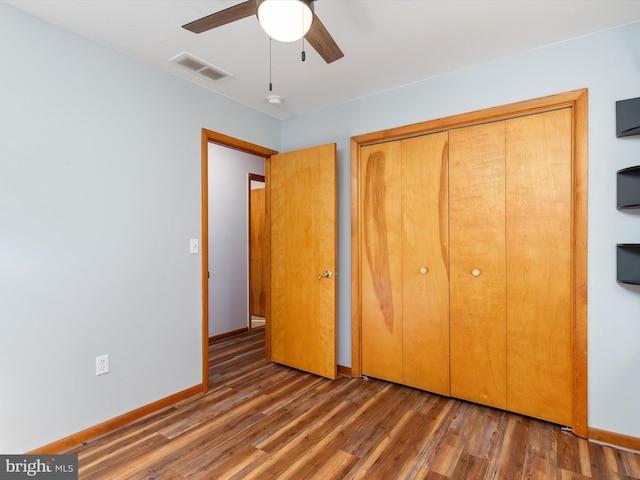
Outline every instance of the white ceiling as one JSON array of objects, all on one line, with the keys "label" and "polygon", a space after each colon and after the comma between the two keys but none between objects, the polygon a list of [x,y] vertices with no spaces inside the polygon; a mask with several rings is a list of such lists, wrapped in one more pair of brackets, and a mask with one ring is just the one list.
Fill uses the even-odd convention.
[{"label": "white ceiling", "polygon": [[[310,46],[306,46],[306,62],[301,61],[302,42],[284,43],[273,41],[271,75],[274,93],[285,98],[280,106],[270,105],[265,99],[270,92],[269,39],[253,16],[197,35],[180,27],[186,23],[237,4],[243,0],[3,0],[8,4],[162,69],[168,71],[279,119],[285,119],[503,57],[640,20],[640,0],[316,0],[315,11],[346,56],[327,65]],[[233,75],[217,82],[204,78],[167,61],[185,51]]]}]

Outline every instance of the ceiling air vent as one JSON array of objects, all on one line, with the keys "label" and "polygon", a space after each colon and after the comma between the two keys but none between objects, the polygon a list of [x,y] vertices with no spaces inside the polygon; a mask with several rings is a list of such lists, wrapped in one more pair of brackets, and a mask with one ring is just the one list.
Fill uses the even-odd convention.
[{"label": "ceiling air vent", "polygon": [[208,78],[215,81],[218,81],[224,78],[232,76],[231,74],[208,63],[186,52],[182,52],[168,61],[175,64],[176,64],[197,74]]}]

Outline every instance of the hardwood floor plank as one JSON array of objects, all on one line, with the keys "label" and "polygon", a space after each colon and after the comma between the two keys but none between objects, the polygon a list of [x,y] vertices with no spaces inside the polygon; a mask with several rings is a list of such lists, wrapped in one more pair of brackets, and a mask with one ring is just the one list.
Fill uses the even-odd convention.
[{"label": "hardwood floor plank", "polygon": [[79,456],[79,469],[82,473],[82,478],[89,480],[93,478],[108,478],[112,471],[120,465],[126,463],[135,461],[146,452],[154,451],[166,445],[168,441],[164,436],[157,434],[151,434],[140,439],[136,442],[127,444],[126,451],[118,448],[94,457],[93,459]]},{"label": "hardwood floor plank", "polygon": [[[324,435],[314,444],[300,455],[290,459],[290,466],[278,476],[279,480],[294,480],[302,478],[308,478],[314,474],[323,464],[326,460],[327,452],[337,451],[344,443],[344,436],[341,428],[338,426]],[[349,423],[350,420],[358,415],[358,411],[355,410],[356,404],[349,403],[354,408],[353,415],[345,423]]]},{"label": "hardwood floor plank", "polygon": [[347,478],[354,480],[360,480],[369,478],[373,478],[369,474],[369,470],[372,466],[380,457],[391,441],[390,437],[386,436],[378,442],[372,450],[370,454],[365,457],[362,462],[358,463],[357,467]]},{"label": "hardwood floor plank", "polygon": [[616,450],[619,458],[619,464],[621,464],[623,468],[623,472],[628,476],[633,479],[640,479],[640,455],[627,455],[622,453],[622,450]]},{"label": "hardwood floor plank", "polygon": [[470,404],[465,404],[460,401],[453,401],[451,407],[443,418],[441,423],[433,435],[430,444],[431,452],[425,464],[429,470],[439,473],[447,477],[451,475],[461,454],[466,439],[461,436],[461,430],[460,423],[461,415]]},{"label": "hardwood floor plank", "polygon": [[233,380],[225,383],[226,387],[240,391],[247,392],[255,392],[267,389],[274,389],[279,387],[283,381],[289,380],[296,377],[294,371],[281,370],[274,364],[269,364],[262,362],[257,369],[253,369],[249,368],[240,375],[235,375]]},{"label": "hardwood floor plank", "polygon": [[527,449],[527,441],[530,423],[530,419],[521,417],[514,417],[514,429],[511,433],[510,447],[508,452],[503,453],[509,456],[504,469],[504,477],[509,479],[518,478],[522,478]]},{"label": "hardwood floor plank", "polygon": [[[137,421],[114,430],[70,448],[65,453],[80,455],[84,465],[94,462],[101,462],[113,453],[118,454],[121,450],[123,446],[133,448],[142,441],[144,441],[150,436],[156,434],[157,426],[167,424],[172,422],[172,415],[176,410],[176,406],[172,406],[157,412],[153,413],[141,418]],[[196,401],[203,396],[190,397],[190,399]],[[113,441],[117,439],[117,443]]]},{"label": "hardwood floor plank", "polygon": [[323,424],[334,414],[338,411],[343,410],[347,407],[348,403],[338,399],[333,398],[325,402],[319,403],[314,406],[307,408],[305,412],[295,418],[282,428],[274,432],[263,440],[254,445],[258,448],[269,453],[277,452],[281,448],[313,428]]},{"label": "hardwood floor plank", "polygon": [[465,448],[465,452],[470,455],[480,458],[489,458],[494,452],[500,433],[504,428],[506,420],[506,412],[491,408],[486,408],[475,404],[476,409],[472,410],[478,418],[475,424],[468,429],[468,439]]},{"label": "hardwood floor plank", "polygon": [[557,437],[552,425],[547,423],[536,420],[531,420],[529,426],[529,431],[527,444],[531,446],[527,449],[523,469],[523,478],[553,478],[557,477]]},{"label": "hardwood floor plank", "polygon": [[303,403],[302,401],[290,404],[281,409],[266,413],[266,417],[271,423],[257,429],[255,438],[252,437],[251,442],[256,448],[261,448],[264,450],[270,450],[269,444],[273,444],[281,440],[283,445],[287,441],[277,438],[287,436],[291,437],[296,435],[296,433],[288,434],[292,430],[300,431],[306,425],[313,423],[313,418],[319,414],[320,409],[325,408],[333,408],[340,402],[336,400],[326,400],[317,392],[311,391]]},{"label": "hardwood floor plank", "polygon": [[256,330],[210,344],[210,388],[208,393],[190,398],[69,450],[79,456],[79,477],[83,480],[309,480],[389,480],[418,479],[439,480],[550,479],[640,480],[640,454],[590,442],[562,431],[559,426],[514,414],[378,380],[341,377],[333,381],[264,361],[264,329]]},{"label": "hardwood floor plank", "polygon": [[474,456],[465,453],[460,457],[452,474],[449,478],[456,479],[481,479],[486,477],[486,473],[489,466],[488,458],[481,458]]},{"label": "hardwood floor plank", "polygon": [[522,473],[524,466],[524,459],[526,455],[525,444],[525,420],[518,415],[512,414],[508,414],[506,424],[504,430],[500,432],[496,446],[487,474],[487,478],[508,480],[522,478]]},{"label": "hardwood floor plank", "polygon": [[607,475],[611,475],[611,478],[618,479],[624,479],[624,472],[622,467],[619,463],[618,455],[616,450],[608,446],[602,446],[605,462]]},{"label": "hardwood floor plank", "polygon": [[302,457],[328,434],[331,430],[344,421],[355,411],[354,404],[350,402],[340,402],[330,411],[317,417],[295,435],[289,435],[280,440],[277,446],[269,445],[271,455],[260,467],[242,476],[243,480],[251,480],[257,478],[281,478],[282,474],[290,467],[291,463]]},{"label": "hardwood floor plank", "polygon": [[339,480],[345,478],[346,472],[352,469],[355,464],[361,459],[342,450],[339,450],[334,453],[328,461],[319,467],[316,471],[311,473],[307,478],[310,480]]},{"label": "hardwood floor plank", "polygon": [[250,445],[248,445],[243,448],[236,451],[230,451],[229,457],[223,462],[210,469],[203,470],[200,475],[194,475],[189,477],[190,480],[211,479],[227,479],[232,478],[245,469],[254,462],[260,464],[260,457],[267,457],[266,453]]},{"label": "hardwood floor plank", "polygon": [[580,457],[579,442],[579,438],[567,432],[562,432],[557,438],[557,464],[559,468],[582,475]]},{"label": "hardwood floor plank", "polygon": [[583,475],[589,478],[592,478],[592,473],[589,455],[589,451],[588,442],[584,442],[580,441],[578,444],[579,454],[580,470]]},{"label": "hardwood floor plank", "polygon": [[[373,478],[386,478],[407,479],[415,477],[420,466],[419,455],[426,447],[429,442],[429,438],[425,433],[433,423],[433,418],[409,409],[402,419],[390,433],[391,443],[383,453],[383,457],[372,466],[371,471]],[[406,418],[406,422],[402,421]]]},{"label": "hardwood floor plank", "polygon": [[295,408],[296,405],[308,400],[311,391],[312,396],[315,392],[314,390],[317,385],[327,382],[324,378],[307,375],[302,376],[295,374],[300,378],[294,378],[287,382],[283,382],[276,388],[270,389],[264,392],[270,402],[263,407],[263,413],[270,414],[278,410],[290,408]]},{"label": "hardwood floor plank", "polygon": [[[257,412],[248,412],[244,415],[240,415],[235,421],[222,424],[198,437],[198,439],[190,443],[188,447],[182,450],[178,459],[164,465],[165,470],[175,470],[187,477],[198,471],[205,470],[212,466],[222,462],[228,457],[230,448],[244,441],[245,436],[249,435],[255,425],[263,419],[264,415]],[[226,448],[207,450],[211,443],[212,437]],[[205,456],[203,452],[207,452]]]},{"label": "hardwood floor plank", "polygon": [[592,478],[605,478],[606,472],[606,461],[604,455],[604,451],[602,445],[597,443],[592,442],[588,442],[589,459],[590,463],[590,467]]},{"label": "hardwood floor plank", "polygon": [[184,433],[226,410],[232,405],[244,400],[244,398],[237,391],[227,388],[214,392],[204,401],[189,405],[186,405],[172,416],[172,422],[164,425],[158,425],[157,431],[163,435],[168,439],[174,438]]},{"label": "hardwood floor plank", "polygon": [[402,409],[394,408],[398,399],[396,395],[398,386],[389,383],[377,393],[370,391],[371,395],[367,401],[359,411],[359,415],[347,425],[341,426],[346,438],[344,450],[360,458],[366,457],[376,445],[380,441],[388,434],[390,428],[398,422],[404,413]]},{"label": "hardwood floor plank", "polygon": [[563,480],[589,480],[590,478],[574,472],[562,469],[560,469],[560,479]]},{"label": "hardwood floor plank", "polygon": [[414,461],[414,471],[418,470],[420,472],[424,470],[423,474],[432,476],[438,473],[431,469],[430,462],[440,449],[442,444],[442,436],[446,429],[443,425],[445,425],[453,407],[459,405],[456,401],[448,398],[437,396],[436,400],[432,405],[430,409],[426,411],[424,415],[428,422],[424,427],[424,434],[425,441]]},{"label": "hardwood floor plank", "polygon": [[426,470],[421,470],[421,474],[418,478],[426,480],[448,480],[449,478],[435,472],[429,471],[425,469]]}]

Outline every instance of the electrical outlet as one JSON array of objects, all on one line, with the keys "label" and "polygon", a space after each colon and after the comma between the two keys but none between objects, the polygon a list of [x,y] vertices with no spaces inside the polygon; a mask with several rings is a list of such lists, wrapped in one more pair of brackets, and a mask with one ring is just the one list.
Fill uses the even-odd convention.
[{"label": "electrical outlet", "polygon": [[110,355],[107,354],[96,357],[96,374],[97,376],[109,373],[109,356]]}]

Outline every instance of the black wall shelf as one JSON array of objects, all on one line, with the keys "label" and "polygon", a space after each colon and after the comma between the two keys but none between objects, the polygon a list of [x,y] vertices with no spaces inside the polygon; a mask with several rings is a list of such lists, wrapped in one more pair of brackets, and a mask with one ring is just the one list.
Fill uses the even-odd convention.
[{"label": "black wall shelf", "polygon": [[[617,206],[618,210],[631,209],[640,209],[640,165],[627,168],[617,171]],[[617,244],[617,282],[627,284],[640,285],[640,244],[626,244]],[[640,97],[616,102],[616,137],[622,137],[640,135]]]},{"label": "black wall shelf", "polygon": [[616,101],[616,137],[622,137],[631,136],[640,134],[640,97],[631,99]]},{"label": "black wall shelf", "polygon": [[640,244],[617,244],[617,281],[621,283],[640,285]]},{"label": "black wall shelf", "polygon": [[636,209],[640,208],[640,166],[635,166],[623,169],[622,169],[617,172],[617,209]]}]

